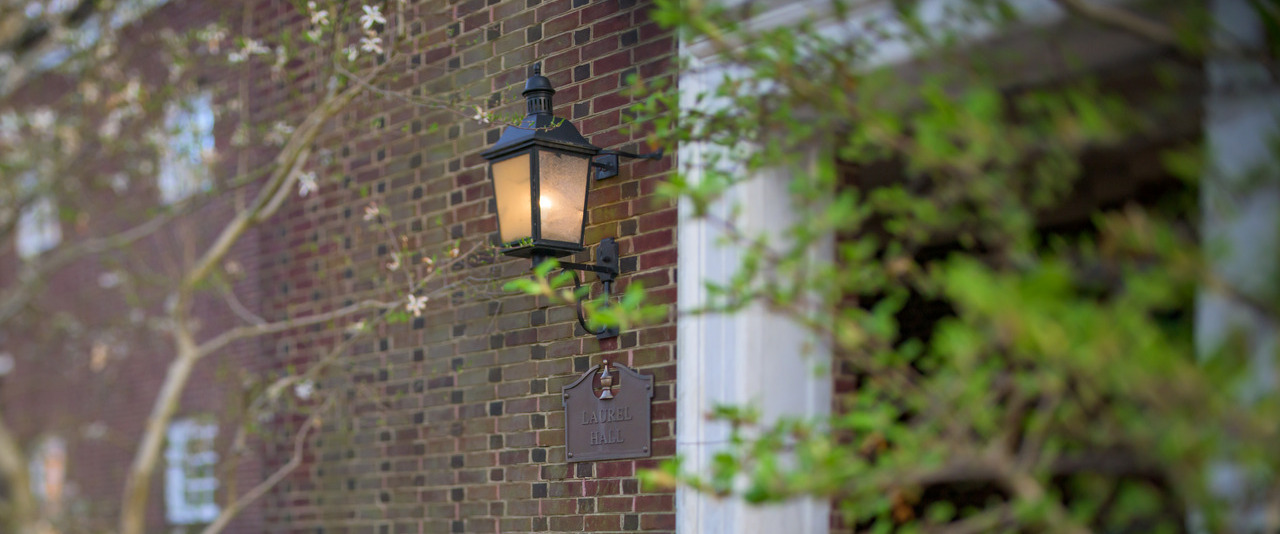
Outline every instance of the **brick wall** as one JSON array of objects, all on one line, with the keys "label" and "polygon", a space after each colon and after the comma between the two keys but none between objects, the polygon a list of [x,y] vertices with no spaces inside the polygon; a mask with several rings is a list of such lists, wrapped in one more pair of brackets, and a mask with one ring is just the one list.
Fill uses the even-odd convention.
[{"label": "brick wall", "polygon": [[[421,319],[379,328],[369,340],[355,344],[341,370],[327,374],[320,388],[346,403],[345,419],[325,422],[303,467],[267,498],[263,506],[266,530],[274,532],[389,532],[666,531],[674,529],[673,495],[641,492],[635,473],[674,453],[675,317],[604,341],[582,335],[571,306],[549,306],[531,297],[501,292],[501,281],[528,274],[529,262],[480,252],[447,279],[478,278],[433,301]],[[262,309],[272,319],[330,310],[358,299],[386,296],[381,279],[400,279],[384,267],[395,244],[361,218],[364,207],[375,201],[408,247],[440,258],[452,246],[497,240],[492,191],[480,153],[495,141],[501,129],[446,111],[377,95],[360,99],[325,132],[316,147],[333,155],[318,195],[291,201],[262,234],[260,254]],[[675,38],[647,20],[647,3],[624,0],[474,0],[459,3],[421,2],[406,6],[417,43],[413,58],[388,88],[412,93],[472,97],[494,111],[523,115],[520,91],[536,60],[557,88],[555,114],[572,120],[598,147],[635,149],[643,134],[622,127],[631,99],[626,92],[627,76],[670,77],[674,71]],[[566,464],[560,389],[603,358],[655,375],[653,459]],[[654,197],[655,187],[673,166],[669,157],[662,161],[625,162],[620,177],[592,185],[586,243],[617,236],[624,259],[620,288],[641,279],[659,302],[675,302],[675,207]],[[341,326],[290,333],[264,343],[262,360],[267,366],[304,368],[344,337]],[[255,121],[298,120],[309,101],[276,89],[265,72],[251,78]],[[255,28],[298,27],[303,18],[282,2],[263,1],[253,13]],[[278,419],[264,452],[271,467],[287,461],[296,420]],[[417,257],[405,263],[421,277],[427,270]],[[304,64],[295,73],[306,79]]]},{"label": "brick wall", "polygon": [[[573,308],[501,291],[501,282],[527,274],[529,263],[481,250],[440,283],[469,281],[432,300],[420,319],[379,328],[321,380],[321,392],[342,406],[311,439],[303,466],[234,522],[228,532],[402,532],[671,531],[674,527],[673,495],[641,491],[635,473],[674,454],[675,316],[601,342],[580,332]],[[243,271],[233,284],[241,302],[270,320],[327,311],[363,298],[387,298],[389,248],[385,236],[360,217],[365,206],[376,201],[405,245],[428,256],[497,239],[492,191],[480,153],[497,139],[500,128],[454,112],[375,95],[361,98],[327,126],[315,145],[321,191],[306,198],[290,197],[276,218],[243,238],[230,257]],[[123,477],[173,351],[149,324],[131,322],[121,290],[97,287],[98,274],[121,267],[171,277],[245,197],[234,192],[184,214],[155,238],[106,262],[96,258],[61,272],[26,320],[5,326],[4,349],[23,355],[12,377],[0,382],[7,417],[28,444],[41,435],[58,434],[70,444],[69,472],[86,528],[113,528]],[[626,129],[627,77],[670,78],[674,73],[675,39],[647,19],[648,2],[632,0],[409,1],[402,6],[416,44],[384,88],[415,96],[434,94],[474,100],[499,113],[524,114],[519,93],[536,60],[557,88],[555,113],[571,119],[596,146],[639,151],[644,132]],[[559,389],[605,358],[655,376],[653,459],[567,464]],[[655,188],[674,165],[670,159],[622,163],[621,176],[592,185],[586,243],[617,237],[625,268],[617,290],[642,279],[657,302],[675,302],[675,206],[655,198]],[[177,415],[212,414],[222,417],[221,456],[230,458],[231,422],[245,376],[306,367],[345,338],[345,322],[240,343],[199,365]],[[295,124],[318,102],[315,64],[291,61],[284,76],[273,76],[265,61],[191,71],[219,105],[240,104],[254,125]],[[198,28],[215,20],[273,42],[281,31],[303,32],[307,18],[284,0],[257,0],[221,6],[190,0],[165,4],[139,22],[139,30]],[[156,199],[153,184],[136,181],[126,196],[116,195],[102,179],[74,196],[94,223],[64,228],[65,242],[129,226],[111,213],[141,214]],[[262,432],[223,484],[242,493],[288,460],[299,414],[283,413],[263,422]],[[219,116],[215,129],[222,177],[269,162],[271,146],[231,147],[238,111]],[[52,320],[59,309],[76,312],[80,333],[114,327],[112,361],[101,371],[88,370],[86,360],[96,337],[68,335],[66,325]],[[164,83],[152,31],[137,31],[121,44],[150,83]],[[197,304],[203,337],[240,323],[218,297]],[[7,103],[53,103],[73,95],[74,83],[54,77]],[[165,531],[162,465],[150,499],[148,531]],[[145,311],[159,317],[167,285],[137,287]],[[120,165],[108,159],[83,162],[105,177]],[[105,423],[107,438],[84,439],[86,424]],[[11,284],[15,265],[0,262],[0,281]],[[405,267],[426,274],[417,256]],[[590,249],[573,260],[591,261]]]}]

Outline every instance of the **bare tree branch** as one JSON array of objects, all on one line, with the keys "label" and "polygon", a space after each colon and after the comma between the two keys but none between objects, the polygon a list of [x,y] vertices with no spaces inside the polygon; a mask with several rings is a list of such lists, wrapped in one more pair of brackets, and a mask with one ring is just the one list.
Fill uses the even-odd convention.
[{"label": "bare tree branch", "polygon": [[201,358],[216,351],[237,340],[252,337],[282,332],[296,328],[329,322],[334,320],[352,315],[360,311],[375,309],[391,309],[401,304],[372,300],[367,300],[324,313],[315,314],[296,319],[235,328],[224,332],[200,345],[196,349],[196,358]]},{"label": "bare tree branch", "polygon": [[1179,41],[1176,34],[1167,26],[1150,20],[1115,6],[1096,3],[1086,0],[1053,0],[1064,10],[1114,28],[1136,35],[1155,43],[1182,49],[1183,45]]},{"label": "bare tree branch", "polygon": [[233,289],[228,285],[223,285],[222,290],[224,300],[233,313],[246,322],[255,325],[262,325],[267,323],[267,321],[250,310],[243,304],[235,294]]},{"label": "bare tree branch", "polygon": [[[230,251],[232,246],[253,225],[269,218],[280,205],[273,202],[282,189],[290,189],[305,161],[302,156],[309,153],[310,146],[326,122],[364,90],[361,86],[353,84],[340,92],[331,88],[328,97],[305,118],[274,160],[272,174],[249,207],[236,215],[184,276],[173,296],[170,312],[174,327],[173,333],[178,353],[171,363],[160,392],[157,396],[132,464],[126,477],[120,520],[120,534],[140,534],[144,531],[146,502],[167,426],[177,408],[178,401],[196,363],[206,352],[195,341],[187,315],[190,302],[199,286]],[[368,79],[376,78],[393,62],[389,60],[370,69]],[[206,349],[215,348],[206,343]]]},{"label": "bare tree branch", "polygon": [[309,417],[294,437],[294,449],[293,454],[289,461],[274,472],[266,479],[228,505],[219,513],[218,517],[203,530],[201,534],[216,534],[222,531],[244,508],[263,495],[300,466],[303,459],[307,436],[316,425],[316,417]]},{"label": "bare tree branch", "polygon": [[153,234],[170,220],[174,212],[169,212],[113,236],[83,240],[57,250],[48,259],[35,261],[23,267],[17,286],[0,300],[0,324],[5,323],[20,311],[38,292],[48,274],[84,257],[128,246],[143,238]]},{"label": "bare tree branch", "polygon": [[30,481],[30,475],[25,457],[17,440],[2,419],[0,419],[0,468],[9,484],[8,499],[10,505],[8,521],[17,528],[20,534],[31,534],[33,526],[38,515],[37,504],[28,488]]}]

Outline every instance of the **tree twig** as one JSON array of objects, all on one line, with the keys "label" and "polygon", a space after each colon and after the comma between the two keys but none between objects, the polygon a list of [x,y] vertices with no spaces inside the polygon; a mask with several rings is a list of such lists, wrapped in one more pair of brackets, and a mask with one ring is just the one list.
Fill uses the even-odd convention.
[{"label": "tree twig", "polygon": [[1123,31],[1133,34],[1155,43],[1180,49],[1184,48],[1173,31],[1168,26],[1150,20],[1118,7],[1096,3],[1086,0],[1052,0],[1065,10],[1074,14]]},{"label": "tree twig", "polygon": [[241,496],[221,511],[216,519],[203,530],[201,534],[215,534],[222,531],[229,523],[235,517],[247,506],[263,495],[300,466],[304,457],[304,451],[307,437],[316,424],[316,417],[309,417],[294,437],[294,445],[293,454],[289,461],[274,472],[269,477]]}]

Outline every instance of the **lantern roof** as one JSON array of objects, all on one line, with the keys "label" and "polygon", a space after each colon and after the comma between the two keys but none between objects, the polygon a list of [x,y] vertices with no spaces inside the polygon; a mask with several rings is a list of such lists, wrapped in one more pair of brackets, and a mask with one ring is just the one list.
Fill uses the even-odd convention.
[{"label": "lantern roof", "polygon": [[600,149],[589,142],[568,119],[554,117],[552,97],[555,91],[548,78],[542,76],[540,64],[534,64],[534,75],[527,80],[522,94],[526,99],[527,114],[519,126],[509,126],[504,129],[499,140],[481,155],[487,159],[495,159],[533,145],[547,146],[594,156]]}]

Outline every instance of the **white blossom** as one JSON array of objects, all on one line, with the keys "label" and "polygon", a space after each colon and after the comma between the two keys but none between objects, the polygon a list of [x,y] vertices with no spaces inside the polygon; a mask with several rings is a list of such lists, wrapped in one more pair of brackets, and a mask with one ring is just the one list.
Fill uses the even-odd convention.
[{"label": "white blossom", "polygon": [[247,129],[243,124],[239,124],[231,137],[231,144],[235,147],[243,147],[249,145],[249,133]]},{"label": "white blossom", "polygon": [[0,142],[7,143],[15,143],[20,137],[21,124],[17,115],[11,112],[0,114]]},{"label": "white blossom", "polygon": [[380,7],[376,6],[364,5],[363,8],[364,13],[360,17],[360,23],[366,30],[370,29],[376,24],[385,24],[386,20],[384,16],[380,11]]},{"label": "white blossom", "polygon": [[260,41],[252,39],[248,39],[244,45],[244,50],[247,54],[260,55],[271,53],[271,49],[266,46]]},{"label": "white blossom", "polygon": [[476,105],[474,108],[476,112],[472,119],[482,124],[489,124],[490,120],[488,116],[480,106]]},{"label": "white blossom", "polygon": [[282,121],[277,121],[268,133],[265,139],[268,143],[280,146],[284,145],[287,139],[294,131],[293,127]]},{"label": "white blossom", "polygon": [[123,94],[125,101],[131,104],[137,104],[140,102],[141,92],[141,84],[137,78],[131,78],[129,82],[126,85]]},{"label": "white blossom", "polygon": [[314,42],[319,42],[322,36],[322,30],[318,29],[311,29],[306,32],[306,35],[309,41]]},{"label": "white blossom", "polygon": [[377,218],[380,213],[380,209],[376,203],[371,203],[365,207],[363,219],[366,221],[371,221]]},{"label": "white blossom", "polygon": [[106,436],[108,429],[107,425],[101,421],[96,421],[82,427],[82,434],[86,439],[93,440],[101,439]]},{"label": "white blossom", "polygon": [[309,380],[303,380],[294,385],[294,392],[297,397],[302,400],[309,400],[312,396],[316,387],[313,382]]},{"label": "white blossom", "polygon": [[273,79],[278,78],[280,74],[283,70],[288,60],[288,57],[283,46],[277,46],[275,49],[275,60],[271,67],[271,70]]},{"label": "white blossom", "polygon": [[257,40],[250,39],[245,41],[242,50],[230,52],[228,56],[229,63],[239,63],[245,61],[252,55],[261,55],[270,53],[273,51],[261,42]]},{"label": "white blossom", "polygon": [[358,56],[358,51],[354,45],[347,47],[345,51],[348,61],[355,61]]},{"label": "white blossom", "polygon": [[80,92],[85,101],[90,103],[94,103],[98,101],[101,95],[101,92],[97,84],[91,83],[82,83],[80,87]]},{"label": "white blossom", "polygon": [[395,271],[399,269],[401,265],[401,259],[399,253],[392,253],[392,261],[388,262],[386,266],[389,271]]},{"label": "white blossom", "polygon": [[311,24],[319,26],[328,26],[330,22],[328,17],[329,17],[327,10],[317,10],[315,2],[308,2],[308,8],[311,12],[310,19]]},{"label": "white blossom", "polygon": [[381,46],[382,42],[380,37],[372,36],[366,36],[361,38],[360,47],[362,51],[378,54],[384,53]]},{"label": "white blossom", "polygon": [[429,298],[425,296],[419,297],[410,293],[408,296],[408,302],[406,305],[406,311],[412,312],[415,317],[420,317],[422,312],[425,308],[426,303]]},{"label": "white blossom", "polygon": [[299,196],[304,197],[313,192],[318,192],[317,176],[315,172],[309,171],[300,175],[298,180],[299,188]]},{"label": "white blossom", "polygon": [[98,132],[101,137],[108,138],[115,138],[119,133],[121,128],[121,124],[126,112],[120,108],[116,108],[111,111],[103,121],[99,128]]},{"label": "white blossom", "polygon": [[102,272],[98,277],[98,285],[104,289],[108,289],[116,287],[121,284],[121,278],[120,274],[114,271]]},{"label": "white blossom", "polygon": [[90,355],[90,367],[93,372],[99,372],[106,368],[110,358],[110,347],[105,343],[101,341],[96,341],[91,348]]},{"label": "white blossom", "polygon": [[30,121],[30,126],[39,132],[47,132],[52,128],[56,119],[55,113],[49,108],[42,107],[34,112],[31,116]]},{"label": "white blossom", "polygon": [[226,38],[227,34],[226,30],[215,24],[210,24],[200,31],[197,36],[205,45],[210,52],[215,54],[220,51],[221,41]]}]

